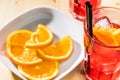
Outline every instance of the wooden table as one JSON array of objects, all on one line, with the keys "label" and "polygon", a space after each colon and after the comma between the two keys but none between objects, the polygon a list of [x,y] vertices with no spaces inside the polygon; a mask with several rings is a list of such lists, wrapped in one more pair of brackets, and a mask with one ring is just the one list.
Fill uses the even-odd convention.
[{"label": "wooden table", "polygon": [[[6,24],[13,18],[22,12],[26,12],[24,11],[29,10],[32,8],[39,7],[44,7],[44,6],[46,7],[55,8],[64,14],[68,16],[72,17],[70,13],[69,12],[69,0],[0,0],[0,29]],[[83,76],[80,69],[81,65],[78,65],[75,69],[62,79],[63,80],[85,80],[84,74]],[[19,80],[16,76],[12,76],[14,75],[12,74],[11,73],[8,69],[8,68],[3,65],[1,61],[0,62],[0,80]],[[118,7],[120,8],[120,0],[102,0],[101,6],[105,6]]]}]

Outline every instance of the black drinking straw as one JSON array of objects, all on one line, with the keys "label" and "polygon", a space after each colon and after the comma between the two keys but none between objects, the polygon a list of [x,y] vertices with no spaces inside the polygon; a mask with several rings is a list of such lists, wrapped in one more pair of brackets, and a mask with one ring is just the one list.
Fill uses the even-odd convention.
[{"label": "black drinking straw", "polygon": [[[88,2],[86,2],[86,21],[88,34],[90,37],[91,39],[93,37],[92,26],[92,5]],[[86,68],[88,75],[90,72],[90,56],[87,52],[88,57],[87,55],[88,60],[85,64],[85,68]],[[90,41],[91,43],[91,40]]]},{"label": "black drinking straw", "polygon": [[87,29],[90,36],[91,37],[93,37],[92,28],[92,5],[88,2],[86,2],[86,20],[87,24],[86,22],[87,26]]}]

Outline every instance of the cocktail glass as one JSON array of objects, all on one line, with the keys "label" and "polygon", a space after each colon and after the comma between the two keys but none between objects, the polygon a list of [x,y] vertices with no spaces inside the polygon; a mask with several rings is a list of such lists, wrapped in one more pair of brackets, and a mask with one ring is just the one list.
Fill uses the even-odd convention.
[{"label": "cocktail glass", "polygon": [[86,21],[84,24],[84,29],[85,33],[84,38],[85,50],[84,67],[85,73],[87,80],[120,80],[120,9],[116,8],[108,7],[101,7],[103,8],[99,8],[93,11],[93,37],[90,37],[88,30],[86,26]]},{"label": "cocktail glass", "polygon": [[81,21],[84,21],[85,17],[85,2],[89,1],[92,5],[93,6],[93,10],[94,10],[100,6],[101,0],[71,0],[69,1],[70,7],[70,11],[74,18],[75,18]]}]

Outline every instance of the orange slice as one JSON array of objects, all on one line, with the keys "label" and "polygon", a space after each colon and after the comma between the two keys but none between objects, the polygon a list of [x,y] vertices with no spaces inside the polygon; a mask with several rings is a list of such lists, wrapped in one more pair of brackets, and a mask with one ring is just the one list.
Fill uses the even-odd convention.
[{"label": "orange slice", "polygon": [[56,44],[45,47],[38,50],[38,52],[41,58],[48,60],[56,60],[60,61],[68,59],[72,53],[74,48],[73,42],[70,36],[64,36],[63,38],[59,40]]},{"label": "orange slice", "polygon": [[26,43],[26,47],[41,47],[46,46],[52,43],[53,39],[53,35],[51,31],[49,30],[47,26],[40,24],[39,24],[35,33],[34,31],[31,36],[31,39]]},{"label": "orange slice", "polygon": [[95,27],[93,29],[93,33],[99,41],[100,41],[106,45],[113,46],[119,46],[119,43],[120,45],[118,38],[119,40],[120,34],[120,30],[116,28],[106,27],[107,28]]},{"label": "orange slice", "polygon": [[59,66],[57,61],[44,61],[41,63],[29,66],[18,66],[18,69],[23,75],[24,76],[29,79],[32,80],[52,80],[58,73],[58,68],[59,70],[58,66]]},{"label": "orange slice", "polygon": [[7,54],[9,58],[13,61],[13,63],[21,65],[30,65],[42,62],[42,59],[38,56],[37,51],[38,50],[26,48],[25,49],[20,47],[10,47],[12,48],[7,48]]},{"label": "orange slice", "polygon": [[32,33],[31,31],[27,30],[17,30],[15,31],[14,31],[7,36],[6,44],[9,45],[19,46],[23,47],[25,43],[25,42],[29,40]]},{"label": "orange slice", "polygon": [[24,46],[27,40],[28,41],[29,40],[31,35],[31,31],[25,30],[17,30],[8,35],[6,43],[7,48],[6,46],[7,50],[6,48],[7,55],[14,63],[19,64],[34,64],[42,61],[43,60],[39,58],[37,54],[37,50],[32,49],[24,48]]},{"label": "orange slice", "polygon": [[120,28],[113,32],[113,35],[115,35],[115,37],[118,43],[118,46],[120,46]]}]

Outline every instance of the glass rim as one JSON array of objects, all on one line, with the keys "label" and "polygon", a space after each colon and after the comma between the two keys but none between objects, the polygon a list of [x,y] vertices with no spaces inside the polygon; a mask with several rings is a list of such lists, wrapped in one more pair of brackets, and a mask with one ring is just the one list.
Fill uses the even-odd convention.
[{"label": "glass rim", "polygon": [[108,7],[102,6],[104,7],[99,7],[93,10],[93,13],[98,10],[101,9],[113,9],[120,10],[120,8],[114,7]]},{"label": "glass rim", "polygon": [[[120,44],[119,46],[113,46],[111,45],[109,46],[99,41],[94,38],[94,34],[93,37],[90,36],[87,30],[88,30],[86,26],[86,19],[84,22],[84,31],[87,37],[93,42],[101,46],[109,48],[120,48]],[[112,7],[100,7],[96,9],[93,11],[93,15],[94,13],[95,12],[101,9],[110,9],[119,10],[120,12],[120,8]]]}]

